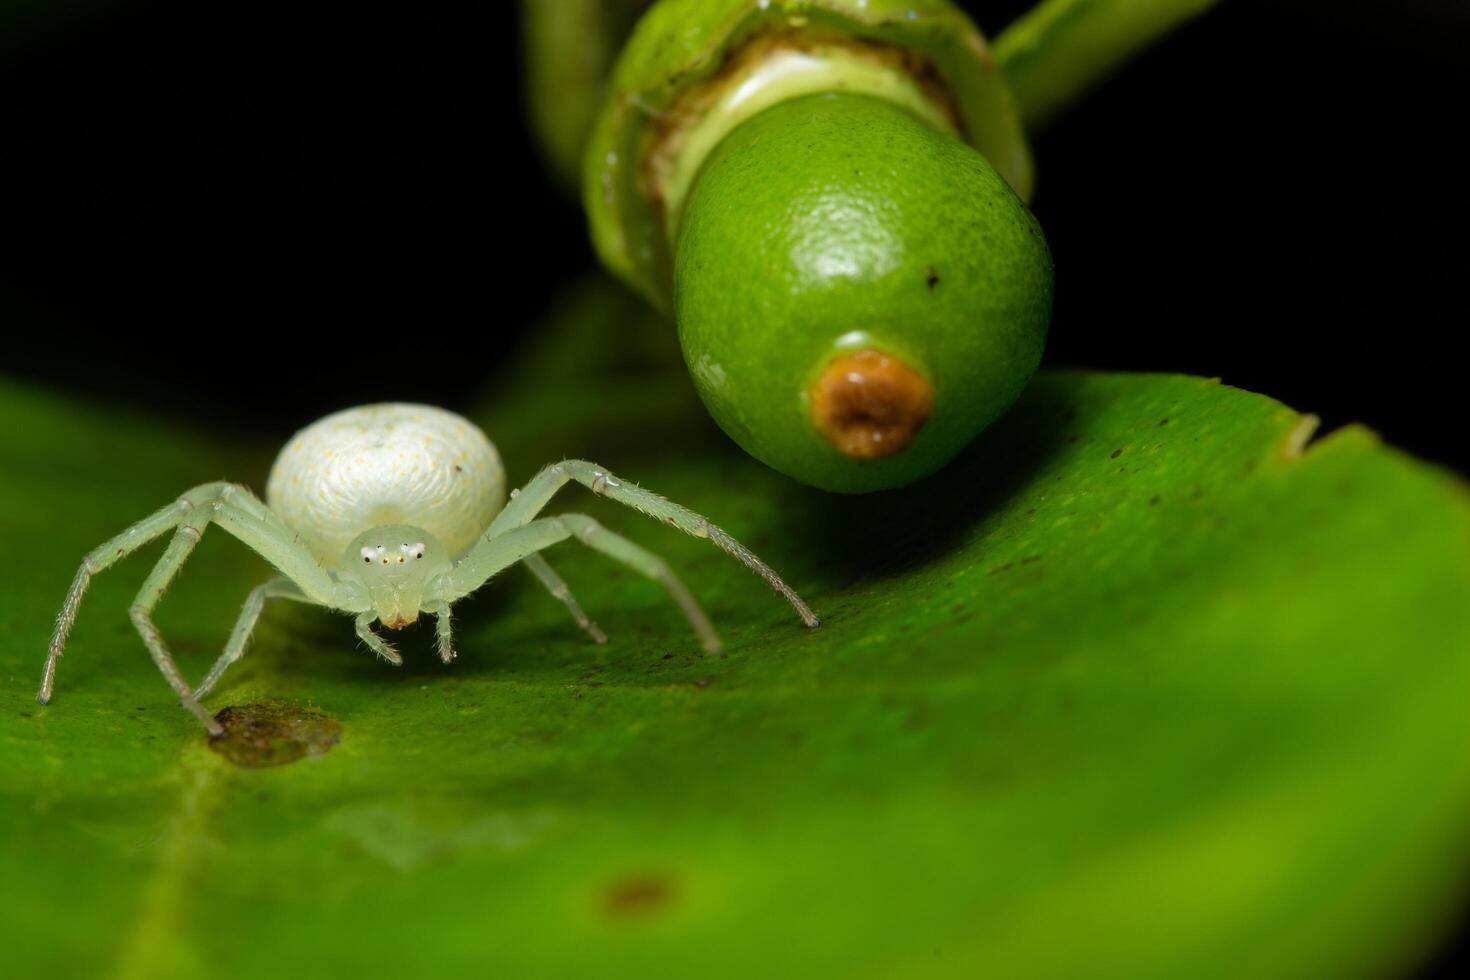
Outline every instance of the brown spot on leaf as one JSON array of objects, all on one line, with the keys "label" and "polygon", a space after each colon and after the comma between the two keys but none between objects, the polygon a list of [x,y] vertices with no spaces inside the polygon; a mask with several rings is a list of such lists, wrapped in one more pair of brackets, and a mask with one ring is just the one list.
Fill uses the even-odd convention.
[{"label": "brown spot on leaf", "polygon": [[645,918],[660,911],[669,905],[675,896],[674,881],[669,875],[654,872],[635,874],[613,881],[603,889],[602,898],[603,909],[609,917],[620,919]]},{"label": "brown spot on leaf", "polygon": [[867,349],[833,358],[810,388],[811,419],[818,432],[843,454],[856,459],[876,459],[896,454],[908,448],[933,411],[934,391],[929,381],[901,359],[875,350]]},{"label": "brown spot on leaf", "polygon": [[925,281],[928,288],[932,290],[940,282],[940,278],[934,268],[930,267],[928,270]]},{"label": "brown spot on leaf", "polygon": [[309,755],[322,755],[340,741],[341,727],[337,719],[317,709],[292,705],[279,700],[226,708],[214,715],[224,734],[210,738],[210,748],[242,767],[257,768],[288,764]]}]

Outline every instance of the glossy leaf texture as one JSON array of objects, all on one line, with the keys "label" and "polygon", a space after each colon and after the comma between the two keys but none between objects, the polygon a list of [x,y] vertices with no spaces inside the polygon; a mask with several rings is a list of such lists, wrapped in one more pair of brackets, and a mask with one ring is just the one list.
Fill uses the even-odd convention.
[{"label": "glossy leaf texture", "polygon": [[[7,381],[1,387],[0,772],[0,942],[9,976],[358,976],[390,973],[603,976],[1355,977],[1397,975],[1436,941],[1465,884],[1470,788],[1470,518],[1462,485],[1349,425],[1303,448],[1311,422],[1261,395],[1190,377],[1043,371],[1010,414],[941,475],[905,491],[847,499],[800,488],[732,449],[708,423],[681,372],[648,366],[673,350],[670,330],[622,325],[617,294],[596,286],[573,301],[474,416],[502,447],[515,483],[562,456],[586,456],[709,515],[772,562],[825,618],[810,632],[758,581],[709,545],[570,489],[558,505],[587,511],[670,559],[725,633],[727,656],[707,659],[657,588],[568,543],[548,555],[612,641],[592,646],[524,572],[511,574],[456,610],[461,659],[449,668],[436,661],[428,622],[401,636],[408,665],[395,671],[359,648],[346,616],[272,606],[252,649],[210,701],[212,708],[282,699],[336,718],[341,741],[284,766],[246,769],[213,752],[151,665],[125,613],[158,547],[100,576],[88,597],[49,708],[32,701],[51,620],[82,553],[192,484],[225,476],[261,485],[273,447],[228,445],[181,421],[133,416]],[[192,677],[206,670],[263,564],[215,530],[160,609],[159,622]]]}]

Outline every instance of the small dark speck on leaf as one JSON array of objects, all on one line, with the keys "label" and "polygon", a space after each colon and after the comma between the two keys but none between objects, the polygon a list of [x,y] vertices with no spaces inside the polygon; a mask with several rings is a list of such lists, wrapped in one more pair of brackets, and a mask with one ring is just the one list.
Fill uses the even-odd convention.
[{"label": "small dark speck on leaf", "polygon": [[1041,560],[1041,555],[1024,556],[1021,560],[1021,564],[1031,564]]},{"label": "small dark speck on leaf", "polygon": [[1161,498],[1156,495],[1150,498],[1148,502],[1150,506],[1155,506],[1159,503]]},{"label": "small dark speck on leaf", "polygon": [[647,873],[629,876],[609,883],[602,891],[602,903],[605,913],[610,917],[622,919],[645,917],[658,912],[670,904],[675,896],[674,880],[667,875],[655,873]]},{"label": "small dark speck on leaf", "polygon": [[1169,424],[1169,418],[1165,417],[1158,423],[1161,428]]},{"label": "small dark speck on leaf", "polygon": [[932,290],[940,282],[940,278],[934,268],[930,267],[925,280],[927,287]]},{"label": "small dark speck on leaf", "polygon": [[1124,449],[1120,448],[1113,451],[1110,455],[1110,459],[1117,459],[1122,453]]}]

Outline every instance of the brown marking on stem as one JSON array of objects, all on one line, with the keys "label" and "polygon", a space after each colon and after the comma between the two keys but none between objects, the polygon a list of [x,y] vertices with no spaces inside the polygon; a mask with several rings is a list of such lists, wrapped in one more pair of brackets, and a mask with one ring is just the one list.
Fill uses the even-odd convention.
[{"label": "brown marking on stem", "polygon": [[845,455],[860,460],[881,458],[905,451],[932,414],[934,391],[929,381],[898,357],[869,348],[833,358],[809,390],[812,423],[820,434]]}]

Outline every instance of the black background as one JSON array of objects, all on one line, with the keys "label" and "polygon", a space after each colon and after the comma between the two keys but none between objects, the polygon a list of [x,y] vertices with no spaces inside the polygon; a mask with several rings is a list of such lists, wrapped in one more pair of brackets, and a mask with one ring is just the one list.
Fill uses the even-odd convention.
[{"label": "black background", "polygon": [[[246,5],[55,0],[0,23],[0,371],[91,398],[146,406],[233,430],[277,437],[329,410],[369,400],[412,399],[462,406],[491,384],[561,286],[593,265],[580,211],[544,176],[523,125],[516,26],[510,3],[427,3],[386,8],[264,1]],[[1059,268],[1049,363],[1198,373],[1273,395],[1336,426],[1359,419],[1414,453],[1470,472],[1470,442],[1461,436],[1466,358],[1458,352],[1470,310],[1466,295],[1469,156],[1461,145],[1470,85],[1470,5],[1444,0],[1279,0],[1270,4],[1232,0],[1137,61],[1034,141],[1041,176],[1035,204]],[[994,34],[1029,2],[970,3],[981,25]],[[1463,946],[1423,976],[1457,976],[1468,964]]]},{"label": "black background", "polygon": [[[0,225],[7,255],[0,265],[0,369],[99,397],[189,412],[211,424],[280,434],[328,410],[370,399],[411,398],[461,406],[492,381],[563,283],[592,265],[581,214],[543,174],[522,123],[516,26],[508,3],[423,4],[383,11],[308,2],[237,5],[70,0],[0,36]],[[1145,55],[1035,141],[1041,177],[1035,204],[1059,266],[1050,363],[1198,373],[1273,395],[1333,426],[1363,420],[1412,452],[1470,471],[1470,444],[1459,435],[1466,359],[1453,351],[1467,322],[1467,154],[1460,144],[1470,83],[1470,6],[1445,0],[1232,2]],[[969,6],[992,33],[1029,4],[1008,0]],[[219,355],[201,355],[201,334],[215,338]]]}]

